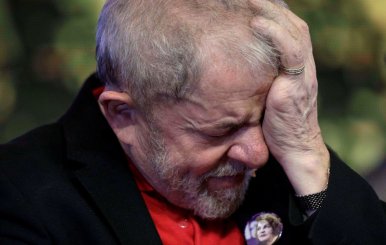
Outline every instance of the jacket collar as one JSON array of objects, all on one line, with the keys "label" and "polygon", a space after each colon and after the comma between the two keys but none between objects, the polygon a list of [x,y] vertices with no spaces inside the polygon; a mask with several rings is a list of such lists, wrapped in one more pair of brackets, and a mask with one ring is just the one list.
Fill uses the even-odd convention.
[{"label": "jacket collar", "polygon": [[119,143],[101,112],[92,91],[102,84],[94,73],[86,82],[82,88],[70,109],[59,121],[62,124],[67,148],[67,156],[74,164],[74,174],[80,183],[122,244],[161,244],[161,242],[154,225],[129,170],[126,157]]}]

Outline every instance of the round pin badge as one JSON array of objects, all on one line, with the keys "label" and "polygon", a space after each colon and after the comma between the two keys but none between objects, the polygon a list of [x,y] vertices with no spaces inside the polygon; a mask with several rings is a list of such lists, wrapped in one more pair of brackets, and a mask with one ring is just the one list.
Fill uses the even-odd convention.
[{"label": "round pin badge", "polygon": [[283,230],[283,226],[282,222],[280,218],[277,214],[270,212],[262,212],[254,215],[252,217],[247,223],[244,231],[244,235],[247,243],[247,245],[269,245],[273,244],[278,241],[282,234]]}]

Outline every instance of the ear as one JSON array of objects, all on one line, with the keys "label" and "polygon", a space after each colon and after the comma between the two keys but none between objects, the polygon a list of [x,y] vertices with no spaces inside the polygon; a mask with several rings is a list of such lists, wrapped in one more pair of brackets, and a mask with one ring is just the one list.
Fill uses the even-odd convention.
[{"label": "ear", "polygon": [[135,129],[138,125],[138,116],[139,114],[135,105],[131,97],[127,93],[118,91],[104,90],[100,95],[98,101],[102,114],[104,115],[110,126],[119,140],[123,143],[128,145],[132,145],[134,140],[136,136],[135,134],[136,130]]}]

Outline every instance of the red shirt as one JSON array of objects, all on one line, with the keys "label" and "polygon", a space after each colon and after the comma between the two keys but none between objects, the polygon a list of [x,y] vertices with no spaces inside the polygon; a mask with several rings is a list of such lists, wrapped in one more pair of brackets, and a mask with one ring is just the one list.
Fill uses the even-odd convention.
[{"label": "red shirt", "polygon": [[242,234],[235,223],[231,220],[219,221],[204,221],[195,216],[189,211],[178,207],[170,203],[151,186],[140,173],[133,164],[129,164],[135,180],[152,218],[163,244],[168,245],[187,245],[200,244],[230,245],[245,244]]}]

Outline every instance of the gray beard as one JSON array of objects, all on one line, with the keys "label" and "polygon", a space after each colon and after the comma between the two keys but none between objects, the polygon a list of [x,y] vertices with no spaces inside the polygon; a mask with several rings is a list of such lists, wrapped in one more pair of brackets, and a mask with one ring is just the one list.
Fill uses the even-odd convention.
[{"label": "gray beard", "polygon": [[[242,203],[249,184],[251,176],[250,171],[245,165],[237,161],[228,161],[220,164],[214,169],[198,177],[193,176],[188,173],[183,173],[181,168],[171,163],[167,149],[161,139],[160,134],[153,129],[151,131],[150,144],[148,154],[149,160],[153,168],[153,172],[162,180],[163,184],[168,187],[170,192],[175,192],[182,193],[182,197],[176,205],[192,211],[196,215],[202,218],[211,220],[216,219],[223,219],[229,217]],[[208,190],[206,181],[210,177],[232,176],[237,174],[243,174],[244,178],[242,183],[236,187],[213,191]]]}]

